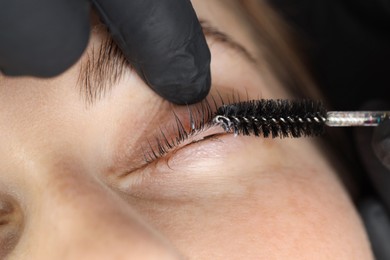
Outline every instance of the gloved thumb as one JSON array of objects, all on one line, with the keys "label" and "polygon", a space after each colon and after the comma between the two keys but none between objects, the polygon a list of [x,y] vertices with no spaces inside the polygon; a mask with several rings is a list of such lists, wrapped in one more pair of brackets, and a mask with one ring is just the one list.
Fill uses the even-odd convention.
[{"label": "gloved thumb", "polygon": [[390,170],[390,120],[386,120],[380,124],[375,130],[373,136],[372,143],[372,147],[375,153],[378,158],[386,168]]},{"label": "gloved thumb", "polygon": [[[382,125],[380,128],[366,127],[354,128],[355,146],[356,144],[357,151],[366,170],[367,174],[379,196],[382,200],[388,209],[390,209],[390,172],[389,170],[380,159],[385,157],[390,151],[385,152],[384,142],[382,141],[386,139]],[[373,101],[365,104],[360,110],[384,110],[388,109],[387,104],[381,101]],[[373,147],[382,153],[379,159]],[[378,131],[376,137],[374,137],[374,131]],[[389,136],[387,136],[388,141]]]}]

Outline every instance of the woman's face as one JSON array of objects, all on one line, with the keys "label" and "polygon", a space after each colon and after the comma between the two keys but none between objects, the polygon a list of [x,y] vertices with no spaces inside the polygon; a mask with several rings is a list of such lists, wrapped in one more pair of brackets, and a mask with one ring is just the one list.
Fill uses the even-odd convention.
[{"label": "woman's face", "polygon": [[[169,146],[181,131],[181,138],[185,139],[181,126],[188,132],[192,121],[199,127],[208,108],[205,104],[179,108],[163,100],[150,90],[130,68],[118,69],[121,60],[99,51],[107,34],[98,26],[94,29],[88,50],[79,62],[59,77],[52,79],[18,78],[0,77],[0,235],[1,257],[8,253],[12,258],[45,259],[133,259],[151,258],[162,259],[173,257],[220,259],[369,259],[371,255],[368,242],[360,220],[347,194],[330,163],[312,139],[268,139],[227,135],[210,136],[217,130],[213,128],[193,134],[175,148]],[[249,52],[244,52],[234,43],[222,40],[220,36],[209,33],[207,37],[212,53],[212,95],[219,105],[221,96],[227,103],[234,98],[289,98],[287,91],[272,81],[261,58],[263,54],[256,43],[250,23],[235,1],[211,1],[193,0],[193,4],[200,18],[230,37]],[[209,98],[210,107],[214,109],[213,100]],[[256,65],[248,54],[258,60]]]}]

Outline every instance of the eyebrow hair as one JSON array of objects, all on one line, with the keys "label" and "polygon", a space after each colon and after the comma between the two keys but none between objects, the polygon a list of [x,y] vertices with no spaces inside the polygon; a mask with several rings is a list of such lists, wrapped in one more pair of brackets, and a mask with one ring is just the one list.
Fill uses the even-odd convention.
[{"label": "eyebrow hair", "polygon": [[229,47],[236,50],[252,63],[257,63],[256,59],[252,55],[244,46],[236,41],[231,37],[224,32],[223,32],[204,21],[200,21],[205,36],[209,36],[218,41],[225,44]]},{"label": "eyebrow hair", "polygon": [[[89,106],[105,96],[111,89],[115,85],[119,82],[126,71],[133,69],[131,65],[127,60],[118,46],[108,34],[103,40],[97,51],[93,45],[91,50],[88,51],[86,60],[82,62],[79,74],[78,83],[80,87],[80,91]],[[256,63],[256,60],[244,46],[237,42],[230,36],[204,21],[200,21],[204,34],[212,38],[230,48],[235,50],[252,63]]]},{"label": "eyebrow hair", "polygon": [[106,36],[99,47],[98,52],[93,45],[92,48],[87,54],[86,60],[81,64],[78,83],[81,86],[80,91],[83,96],[86,100],[87,104],[91,104],[105,96],[105,95],[111,88],[113,86],[119,82],[126,69],[133,69],[127,61],[120,49],[110,36]]}]

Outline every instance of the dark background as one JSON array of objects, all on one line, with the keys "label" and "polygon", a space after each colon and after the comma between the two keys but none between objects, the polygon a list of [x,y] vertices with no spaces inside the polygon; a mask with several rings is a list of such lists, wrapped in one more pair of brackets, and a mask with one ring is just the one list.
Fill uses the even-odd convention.
[{"label": "dark background", "polygon": [[373,99],[381,99],[389,103],[390,99],[390,0],[268,0],[286,19],[295,30],[304,46],[304,52],[307,57],[308,66],[318,85],[322,88],[323,92],[329,99],[335,110],[357,110],[367,101]]}]

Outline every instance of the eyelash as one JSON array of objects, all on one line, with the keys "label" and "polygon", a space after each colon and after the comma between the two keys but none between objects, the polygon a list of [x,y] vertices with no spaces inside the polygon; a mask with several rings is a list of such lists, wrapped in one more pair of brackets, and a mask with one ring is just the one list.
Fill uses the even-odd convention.
[{"label": "eyelash", "polygon": [[[190,138],[206,130],[212,126],[211,120],[219,107],[225,104],[224,98],[218,93],[218,101],[212,96],[205,100],[195,105],[187,106],[189,122],[188,123],[189,127],[185,128],[185,122],[173,111],[174,122],[173,131],[170,131],[166,128],[159,127],[159,131],[153,138],[153,142],[149,140],[146,142],[148,143],[147,148],[143,147],[145,163],[149,164],[159,159],[175,149],[181,144]],[[232,102],[229,97],[227,100],[227,104],[241,101],[238,95],[236,96],[234,92],[232,95]],[[167,134],[171,132],[171,135]]]},{"label": "eyelash", "polygon": [[[151,163],[156,160],[162,157],[173,150],[185,141],[208,128],[210,126],[209,122],[212,118],[213,114],[216,109],[213,109],[209,101],[205,100],[199,104],[190,106],[187,106],[188,113],[189,119],[189,127],[185,127],[185,123],[173,110],[174,123],[171,127],[173,128],[173,131],[170,131],[166,128],[159,127],[159,132],[153,137],[154,143],[148,140],[148,147],[146,150],[144,147],[144,159],[146,163]],[[215,105],[216,108],[216,102]]]}]

